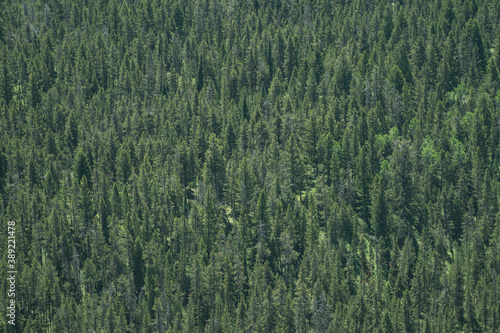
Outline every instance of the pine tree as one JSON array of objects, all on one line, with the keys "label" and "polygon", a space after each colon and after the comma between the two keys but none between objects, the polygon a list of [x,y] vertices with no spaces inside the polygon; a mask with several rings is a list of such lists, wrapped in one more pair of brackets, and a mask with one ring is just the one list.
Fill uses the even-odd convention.
[{"label": "pine tree", "polygon": [[303,188],[304,169],[302,164],[302,160],[295,135],[291,135],[287,143],[285,150],[285,154],[284,158],[286,162],[287,171],[286,177],[291,190],[293,194],[300,194]]},{"label": "pine tree", "polygon": [[123,144],[118,153],[116,165],[116,171],[117,179],[123,183],[127,183],[130,176],[131,176],[132,172],[132,164],[129,152],[125,146]]},{"label": "pine tree", "polygon": [[308,316],[309,316],[308,312],[309,306],[308,307],[309,300],[307,287],[306,287],[304,282],[300,278],[297,282],[296,290],[295,305],[295,323],[297,332],[308,332]]},{"label": "pine tree", "polygon": [[313,165],[315,172],[317,178],[319,174],[318,166],[320,161],[319,156],[318,146],[320,139],[320,127],[318,123],[317,116],[315,111],[311,111],[310,115],[307,120],[305,126],[305,131],[304,135],[305,139],[305,149],[308,155],[310,163]]},{"label": "pine tree", "polygon": [[204,83],[203,63],[203,54],[200,54],[198,69],[197,84],[197,91],[199,92],[202,90]]},{"label": "pine tree", "polygon": [[74,176],[78,183],[82,180],[83,176],[85,176],[88,183],[91,179],[91,172],[87,155],[83,150],[84,149],[80,149],[77,154],[75,159],[74,170]]},{"label": "pine tree", "polygon": [[132,268],[132,271],[134,279],[134,283],[137,293],[140,293],[144,285],[145,273],[145,267],[143,253],[143,246],[141,240],[137,236],[133,245],[132,252],[130,260]]},{"label": "pine tree", "polygon": [[373,182],[371,206],[371,226],[373,230],[375,236],[380,239],[387,238],[389,234],[388,217],[388,209],[386,201],[385,188],[382,179],[379,175],[376,175]]},{"label": "pine tree", "polygon": [[366,145],[362,147],[360,152],[356,160],[356,172],[357,176],[355,180],[355,184],[358,200],[358,204],[357,204],[360,214],[364,221],[368,222],[370,214],[369,213],[369,199],[370,195],[369,191],[370,183],[370,167],[368,164],[366,153],[367,148]]},{"label": "pine tree", "polygon": [[[254,235],[255,243],[260,244],[261,249],[267,251],[270,233],[270,228],[268,215],[267,210],[267,201],[265,192],[262,190],[259,196],[256,207],[255,212],[255,221],[253,235]],[[261,257],[262,260],[266,257]]]},{"label": "pine tree", "polygon": [[0,71],[0,95],[4,100],[6,105],[8,106],[11,101],[13,97],[13,89],[12,78],[8,68],[7,62],[6,58],[2,59],[2,63]]},{"label": "pine tree", "polygon": [[487,60],[484,46],[481,34],[476,19],[471,18],[466,24],[461,33],[460,38],[460,46],[462,50],[462,56],[464,59],[465,71],[467,72],[469,79],[476,85],[485,68]]},{"label": "pine tree", "polygon": [[219,200],[223,200],[225,181],[225,173],[224,162],[220,142],[216,135],[212,133],[209,139],[208,147],[205,158],[205,163],[203,171],[204,179],[209,184],[213,187],[215,196]]}]

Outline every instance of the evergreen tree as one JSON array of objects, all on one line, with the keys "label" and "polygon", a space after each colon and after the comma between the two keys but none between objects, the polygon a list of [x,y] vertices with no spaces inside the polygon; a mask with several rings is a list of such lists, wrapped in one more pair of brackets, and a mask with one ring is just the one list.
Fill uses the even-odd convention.
[{"label": "evergreen tree", "polygon": [[74,176],[77,182],[80,182],[85,175],[87,182],[91,179],[91,173],[88,159],[86,153],[82,150],[84,149],[80,149],[77,154],[75,159],[74,170]]},{"label": "evergreen tree", "polygon": [[133,275],[135,288],[137,293],[140,293],[143,286],[144,286],[145,272],[145,267],[143,253],[143,246],[141,240],[137,236],[135,241],[132,245],[132,252],[130,260],[132,268]]},{"label": "evergreen tree", "polygon": [[219,139],[212,133],[209,139],[208,148],[205,157],[205,163],[203,171],[205,181],[210,184],[213,188],[216,196],[219,200],[222,200],[224,192],[223,193],[225,182],[225,174],[224,163]]}]

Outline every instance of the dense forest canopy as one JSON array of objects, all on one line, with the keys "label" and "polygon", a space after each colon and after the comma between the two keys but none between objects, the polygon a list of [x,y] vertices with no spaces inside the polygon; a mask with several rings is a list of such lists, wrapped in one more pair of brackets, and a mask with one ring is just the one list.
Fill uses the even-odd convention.
[{"label": "dense forest canopy", "polygon": [[[500,332],[500,225],[499,221],[500,139],[500,2],[496,0],[247,0],[95,0],[1,0],[0,5],[0,179],[1,255],[7,257],[7,221],[16,221],[16,326],[9,325],[4,314],[0,316],[1,331],[29,332]],[[7,306],[8,272],[2,267],[0,304]]]}]

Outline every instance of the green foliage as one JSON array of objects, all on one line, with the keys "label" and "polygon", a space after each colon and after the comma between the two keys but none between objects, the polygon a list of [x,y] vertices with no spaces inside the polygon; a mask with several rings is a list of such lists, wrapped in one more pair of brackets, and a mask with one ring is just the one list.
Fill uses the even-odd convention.
[{"label": "green foliage", "polygon": [[87,182],[91,179],[91,175],[89,163],[87,156],[83,150],[84,149],[80,149],[77,154],[75,159],[74,170],[74,176],[78,184],[79,183],[85,175],[86,181]]},{"label": "green foliage", "polygon": [[[0,216],[16,222],[16,330],[22,332],[373,332],[490,332],[500,331],[498,278],[499,271],[500,91],[499,1],[382,1],[132,1],[4,1],[0,7]],[[7,302],[7,276],[3,270],[1,299]],[[0,238],[0,252],[8,253],[7,237]],[[0,331],[8,331],[8,324],[1,320]]]}]

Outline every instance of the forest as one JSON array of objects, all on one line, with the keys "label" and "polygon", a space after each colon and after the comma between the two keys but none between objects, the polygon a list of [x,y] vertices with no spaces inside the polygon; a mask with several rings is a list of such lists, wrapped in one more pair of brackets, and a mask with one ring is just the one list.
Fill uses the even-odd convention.
[{"label": "forest", "polygon": [[[500,332],[500,221],[499,200],[500,162],[500,0],[167,0],[0,0],[0,254],[3,258],[0,273],[0,332],[375,332]],[[8,234],[15,238],[15,325],[8,324],[9,287]]]}]

